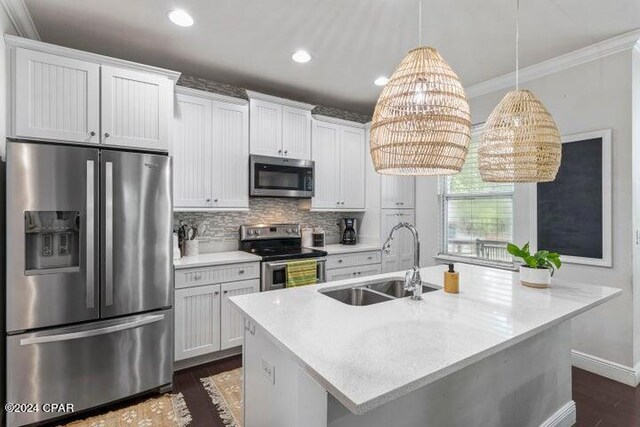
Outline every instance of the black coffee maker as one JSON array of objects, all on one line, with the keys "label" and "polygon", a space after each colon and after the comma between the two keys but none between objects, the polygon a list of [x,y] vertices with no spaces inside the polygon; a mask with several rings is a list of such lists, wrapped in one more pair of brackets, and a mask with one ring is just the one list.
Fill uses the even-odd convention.
[{"label": "black coffee maker", "polygon": [[355,245],[357,242],[357,218],[342,218],[340,222],[341,236],[341,244],[348,245]]}]

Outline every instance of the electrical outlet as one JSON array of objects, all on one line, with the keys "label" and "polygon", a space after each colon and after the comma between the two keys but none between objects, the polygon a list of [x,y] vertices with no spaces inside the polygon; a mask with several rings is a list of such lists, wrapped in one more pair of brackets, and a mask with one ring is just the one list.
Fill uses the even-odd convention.
[{"label": "electrical outlet", "polygon": [[262,371],[263,375],[271,384],[275,385],[275,367],[267,362],[263,359],[262,360]]}]

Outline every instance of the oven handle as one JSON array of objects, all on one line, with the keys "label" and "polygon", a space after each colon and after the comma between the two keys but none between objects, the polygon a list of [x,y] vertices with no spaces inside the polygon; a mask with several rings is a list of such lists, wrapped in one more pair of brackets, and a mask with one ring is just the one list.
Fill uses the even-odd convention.
[{"label": "oven handle", "polygon": [[[293,260],[289,261],[269,262],[266,263],[267,267],[272,268],[285,267],[287,266],[289,262],[298,261],[296,260]],[[326,263],[326,258],[316,258],[317,263],[322,264]],[[310,259],[314,259],[312,258],[307,258]]]}]

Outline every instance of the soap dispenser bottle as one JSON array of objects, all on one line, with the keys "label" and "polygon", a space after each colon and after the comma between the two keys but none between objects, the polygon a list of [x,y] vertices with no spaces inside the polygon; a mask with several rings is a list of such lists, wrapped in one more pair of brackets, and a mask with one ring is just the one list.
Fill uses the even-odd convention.
[{"label": "soap dispenser bottle", "polygon": [[459,273],[454,270],[454,264],[448,264],[448,271],[444,271],[444,290],[446,293],[459,294]]}]

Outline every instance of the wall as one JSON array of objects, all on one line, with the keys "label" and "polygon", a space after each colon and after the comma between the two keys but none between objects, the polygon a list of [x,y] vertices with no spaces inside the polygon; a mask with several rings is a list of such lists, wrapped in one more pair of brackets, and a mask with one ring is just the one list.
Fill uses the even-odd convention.
[{"label": "wall", "polygon": [[[555,277],[616,287],[623,290],[622,296],[575,319],[572,326],[572,348],[576,350],[630,367],[639,362],[638,354],[634,354],[633,343],[640,338],[638,331],[633,328],[634,311],[632,279],[632,242],[631,187],[632,169],[631,154],[632,150],[631,97],[631,51],[626,51],[555,73],[526,83],[522,87],[532,90],[546,106],[556,121],[562,135],[612,128],[613,153],[613,268],[605,268],[565,264]],[[516,185],[514,200],[514,241],[525,242],[531,239],[531,219],[534,212],[530,203],[532,184]],[[428,178],[420,178],[418,186],[418,222],[424,231],[437,221],[437,188]],[[473,124],[483,122],[505,94],[506,89],[470,99]],[[424,250],[426,256],[432,256],[438,247],[437,243]]]},{"label": "wall", "polygon": [[337,243],[339,239],[339,224],[340,218],[349,217],[354,217],[361,221],[362,213],[311,212],[307,209],[299,208],[297,199],[275,198],[250,198],[249,211],[212,213],[208,212],[174,212],[174,223],[176,227],[181,219],[189,224],[206,224],[206,231],[199,239],[201,247],[201,252],[212,252],[237,249],[238,243],[239,226],[243,224],[286,223],[299,223],[304,227],[319,227],[325,231],[325,239],[327,243]]},{"label": "wall", "polygon": [[632,161],[635,166],[632,171],[633,203],[633,228],[635,231],[633,250],[633,280],[634,328],[634,360],[636,363],[636,372],[640,372],[640,256],[640,166],[640,124],[640,42],[638,42],[635,47],[632,53],[632,154]]}]

